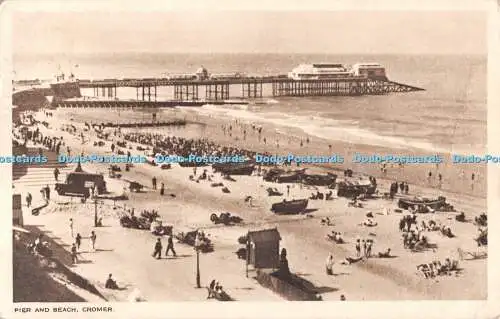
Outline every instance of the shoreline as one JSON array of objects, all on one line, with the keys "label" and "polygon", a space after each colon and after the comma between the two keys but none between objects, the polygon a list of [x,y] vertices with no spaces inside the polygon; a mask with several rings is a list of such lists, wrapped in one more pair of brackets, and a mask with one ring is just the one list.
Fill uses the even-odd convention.
[{"label": "shoreline", "polygon": [[[337,154],[343,156],[345,160],[343,164],[315,164],[301,165],[301,167],[313,167],[322,171],[341,172],[346,169],[350,169],[355,172],[389,180],[404,181],[412,185],[434,188],[436,192],[445,191],[486,199],[487,182],[486,165],[496,164],[451,164],[451,154],[441,153],[432,153],[410,148],[403,150],[373,145],[356,144],[338,140],[327,140],[306,134],[300,129],[234,118],[230,119],[219,116],[215,114],[210,115],[200,114],[195,111],[179,109],[171,110],[160,116],[172,120],[181,120],[186,121],[186,127],[167,132],[158,129],[152,131],[181,137],[192,138],[200,135],[221,145],[231,146],[249,150],[260,153],[267,153],[281,155],[293,154],[297,156]],[[395,164],[386,166],[387,172],[382,174],[381,165],[376,164],[350,163],[354,153],[369,154],[379,154],[423,156],[437,155],[443,157],[443,163],[438,165],[432,164],[408,164],[401,167]],[[101,118],[102,112],[95,111],[90,114],[79,114],[88,121]],[[153,110],[138,111],[131,112],[135,118],[142,118]],[[115,121],[122,119],[119,111],[114,113],[106,113],[107,117]],[[262,128],[261,139],[251,125],[257,125]],[[198,125],[203,127],[194,132],[190,131],[190,125]],[[223,127],[233,127],[230,137],[228,129],[224,132]],[[438,174],[442,175],[441,189],[439,185]],[[430,171],[432,176],[429,182],[428,175]],[[264,137],[268,143],[263,143]],[[83,119],[77,119],[80,123]],[[471,180],[474,173],[474,181]],[[247,133],[245,138],[244,131]]]},{"label": "shoreline", "polygon": [[[221,126],[228,125],[226,120],[219,117],[196,114],[190,114],[191,117],[185,116],[186,120],[193,122],[201,122],[210,128],[206,133],[212,140],[222,145],[228,145],[263,153],[268,152],[272,154],[285,155],[290,153],[299,156],[332,155],[337,154],[343,156],[345,161],[343,164],[320,164],[304,165],[304,167],[316,167],[326,171],[341,172],[346,169],[351,169],[355,172],[389,180],[404,181],[414,185],[434,188],[436,192],[447,191],[486,199],[487,183],[486,164],[452,164],[451,159],[451,154],[423,152],[422,150],[408,148],[408,150],[391,149],[387,147],[372,145],[354,144],[339,140],[331,141],[309,135],[298,129],[288,127],[268,125],[264,123],[258,123],[263,129],[262,138],[267,137],[267,144],[263,146],[256,135],[247,134],[246,139],[242,139],[243,131],[251,132],[251,122],[243,122],[244,128],[237,131],[236,136],[231,137],[222,133]],[[381,165],[376,164],[350,163],[354,153],[369,154],[405,155],[422,156],[437,155],[443,157],[443,163],[438,165],[432,164],[407,164],[401,168],[397,165],[387,165],[387,174],[381,172]],[[439,187],[438,174],[442,175],[441,189]],[[428,181],[428,172],[432,172],[432,179]],[[238,125],[233,118],[232,124],[237,129]],[[279,147],[276,147],[275,141],[279,141]],[[470,179],[474,173],[474,182]],[[302,139],[303,147],[299,146]],[[305,142],[309,139],[309,143]]]}]

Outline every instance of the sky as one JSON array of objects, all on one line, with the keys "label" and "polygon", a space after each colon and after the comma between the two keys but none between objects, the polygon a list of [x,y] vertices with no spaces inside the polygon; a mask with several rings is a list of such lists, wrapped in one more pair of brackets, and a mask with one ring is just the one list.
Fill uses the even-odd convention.
[{"label": "sky", "polygon": [[42,54],[65,53],[79,54],[125,52],[176,53],[325,53],[416,54],[487,54],[487,14],[483,11],[279,11],[198,11],[168,12],[17,12],[12,15],[12,46],[14,54]]}]

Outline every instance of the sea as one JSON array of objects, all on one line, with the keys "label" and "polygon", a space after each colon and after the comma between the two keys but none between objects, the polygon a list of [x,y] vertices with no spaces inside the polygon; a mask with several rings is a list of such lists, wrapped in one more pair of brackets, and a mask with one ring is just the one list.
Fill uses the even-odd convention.
[{"label": "sea", "polygon": [[[286,74],[300,63],[326,62],[349,64],[360,62],[377,62],[385,66],[388,78],[393,81],[422,88],[426,91],[372,96],[342,97],[272,98],[269,87],[264,88],[264,98],[257,103],[253,102],[248,105],[207,105],[189,110],[217,116],[243,119],[257,123],[268,123],[301,130],[310,135],[329,140],[338,140],[358,144],[375,145],[398,149],[414,148],[431,153],[438,152],[468,154],[482,154],[486,151],[487,133],[487,55],[368,55],[282,54],[179,54],[147,53],[113,53],[115,54],[55,55],[14,55],[14,80],[31,79],[52,79],[57,72],[73,73],[79,79],[131,78],[150,78],[182,73],[194,73],[201,65],[211,73],[232,73],[239,72],[250,76]],[[119,88],[117,94],[119,99],[135,99],[137,93],[134,88]],[[157,100],[172,99],[172,89],[160,88],[157,92]],[[82,91],[83,95],[94,95],[91,89]]]}]

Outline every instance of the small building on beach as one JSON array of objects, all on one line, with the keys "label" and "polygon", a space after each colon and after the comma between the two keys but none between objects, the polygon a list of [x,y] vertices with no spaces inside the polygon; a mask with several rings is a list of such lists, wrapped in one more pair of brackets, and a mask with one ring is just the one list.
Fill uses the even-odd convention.
[{"label": "small building on beach", "polygon": [[267,229],[255,231],[248,231],[247,238],[248,263],[253,265],[256,269],[261,268],[272,268],[274,269],[279,267],[279,263],[280,243],[281,237],[276,227],[272,229]]}]

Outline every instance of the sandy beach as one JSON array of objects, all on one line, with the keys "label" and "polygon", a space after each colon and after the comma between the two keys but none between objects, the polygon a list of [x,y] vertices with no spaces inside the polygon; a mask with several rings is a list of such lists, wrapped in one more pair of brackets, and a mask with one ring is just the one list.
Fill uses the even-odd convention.
[{"label": "sandy beach", "polygon": [[[181,108],[156,111],[158,110],[110,110],[88,109],[84,111],[73,109],[65,109],[59,111],[63,118],[71,118],[81,123],[85,122],[94,123],[146,121],[151,120],[151,113],[158,113],[158,120],[167,120],[182,119],[196,124],[183,128],[179,127],[151,129],[152,132],[165,134],[167,132],[176,136],[190,138],[207,137],[218,144],[256,151],[257,152],[283,155],[292,154],[300,156],[313,155],[326,155],[337,154],[344,157],[344,164],[317,164],[313,166],[321,169],[341,171],[347,169],[381,178],[408,182],[413,185],[436,189],[436,194],[442,190],[474,197],[486,198],[487,180],[486,168],[485,164],[452,164],[451,153],[427,152],[409,147],[403,150],[396,148],[392,149],[380,146],[348,143],[338,140],[327,140],[312,136],[293,128],[214,114],[204,111],[200,108]],[[381,155],[422,156],[439,155],[444,159],[442,164],[408,164],[401,166],[394,163],[387,164],[385,173],[381,171],[382,165],[376,164],[353,163],[352,158],[355,153],[370,155],[377,154]],[[252,125],[263,128],[259,137],[258,130],[252,130]],[[133,132],[138,130],[124,128],[123,132]],[[442,181],[437,177],[442,174]],[[232,131],[227,130],[232,126]],[[428,178],[431,171],[432,177]]]},{"label": "sandy beach", "polygon": [[[132,207],[138,212],[147,209],[156,209],[165,223],[174,226],[174,232],[183,229],[203,229],[214,243],[215,252],[200,255],[202,287],[214,279],[218,280],[230,296],[237,300],[284,300],[279,296],[261,286],[253,279],[256,271],[250,270],[249,279],[245,275],[245,262],[235,256],[235,252],[240,246],[236,239],[250,230],[277,227],[282,237],[280,246],[287,248],[290,270],[315,284],[324,300],[338,300],[342,294],[351,300],[485,299],[487,286],[486,260],[460,261],[461,274],[454,276],[439,276],[433,279],[424,279],[416,270],[417,265],[447,258],[457,259],[457,248],[476,252],[477,246],[473,239],[477,233],[477,227],[470,223],[455,222],[455,213],[418,214],[419,221],[432,219],[442,224],[449,225],[457,236],[453,238],[444,237],[438,232],[427,232],[428,240],[438,246],[437,250],[415,253],[404,249],[398,224],[402,214],[394,212],[397,202],[379,198],[366,201],[363,208],[348,207],[346,198],[336,198],[332,201],[309,201],[309,208],[317,210],[310,215],[275,215],[269,211],[270,205],[284,197],[267,197],[266,188],[275,186],[286,195],[287,185],[264,182],[260,176],[235,176],[236,181],[230,182],[206,167],[214,182],[222,182],[232,191],[226,194],[206,181],[189,181],[192,170],[173,164],[171,169],[163,170],[158,167],[136,164],[129,173],[122,170],[122,179],[106,179],[109,188],[119,193],[130,179],[147,186],[145,192],[128,194],[129,200],[115,203],[106,199],[98,208],[99,215],[103,217],[103,227],[93,228],[94,205],[54,194],[50,204],[39,216],[25,215],[25,225],[36,225],[49,236],[57,238],[67,249],[73,241],[69,227],[69,218],[73,218],[76,231],[84,237],[79,263],[72,269],[102,289],[109,300],[125,301],[136,288],[147,301],[206,300],[206,289],[194,289],[196,254],[191,246],[176,243],[177,256],[155,260],[151,256],[156,238],[148,231],[125,229],[120,226],[118,216],[123,206]],[[171,135],[192,137],[197,135],[222,145],[239,147],[259,152],[293,153],[300,155],[342,153],[349,158],[353,152],[368,153],[399,153],[394,150],[322,140],[280,127],[273,127],[260,123],[263,129],[260,137],[251,127],[252,123],[242,123],[185,111],[169,112],[173,118],[184,118],[198,124],[168,129]],[[356,172],[377,176],[379,192],[388,192],[390,180],[407,181],[410,185],[410,194],[432,197],[445,196],[449,202],[472,219],[486,210],[485,192],[486,176],[483,167],[450,165],[412,165],[389,167],[384,175],[378,165],[352,165],[348,159],[346,165],[309,168],[315,170],[352,169]],[[109,140],[104,147],[92,147],[97,138],[93,131],[83,131],[84,122],[118,121],[122,119],[133,120],[127,111],[91,110],[53,110],[54,117],[38,116],[39,120],[50,122],[49,128],[40,127],[44,135],[64,137],[64,141],[75,152],[111,154]],[[354,255],[355,238],[370,238],[374,240],[374,253],[391,249],[396,258],[371,258],[352,265],[340,265],[341,259]],[[236,226],[214,225],[208,218],[212,212],[230,212],[243,218],[243,224]],[[310,188],[290,183],[290,198],[306,198],[317,190],[327,192],[325,187]],[[40,201],[38,188],[23,186],[23,177],[14,183],[17,192],[34,194],[34,202]],[[102,288],[108,273],[112,273],[119,285],[127,288],[122,291],[110,291]],[[325,275],[324,262],[330,252],[335,257],[334,276]],[[346,244],[335,244],[324,237],[333,230],[342,232]],[[162,196],[150,187],[153,175],[166,186],[166,194]],[[107,177],[107,165],[83,164],[83,170],[101,172]],[[379,226],[370,228],[360,225],[370,210]],[[97,232],[97,251],[88,250],[90,230]],[[64,124],[73,124],[78,128],[75,136],[59,129]],[[322,226],[319,220],[329,216],[334,226]],[[135,150],[138,144],[129,143],[131,154],[145,154]],[[79,135],[82,131],[90,141],[82,145]],[[243,200],[247,195],[254,198],[252,208]],[[436,175],[443,174],[443,182],[439,190]],[[232,127],[231,136],[221,127]],[[381,215],[385,208],[390,208],[390,215]],[[476,178],[473,184],[469,177],[474,171]],[[429,170],[433,173],[432,180],[426,180]]]}]

